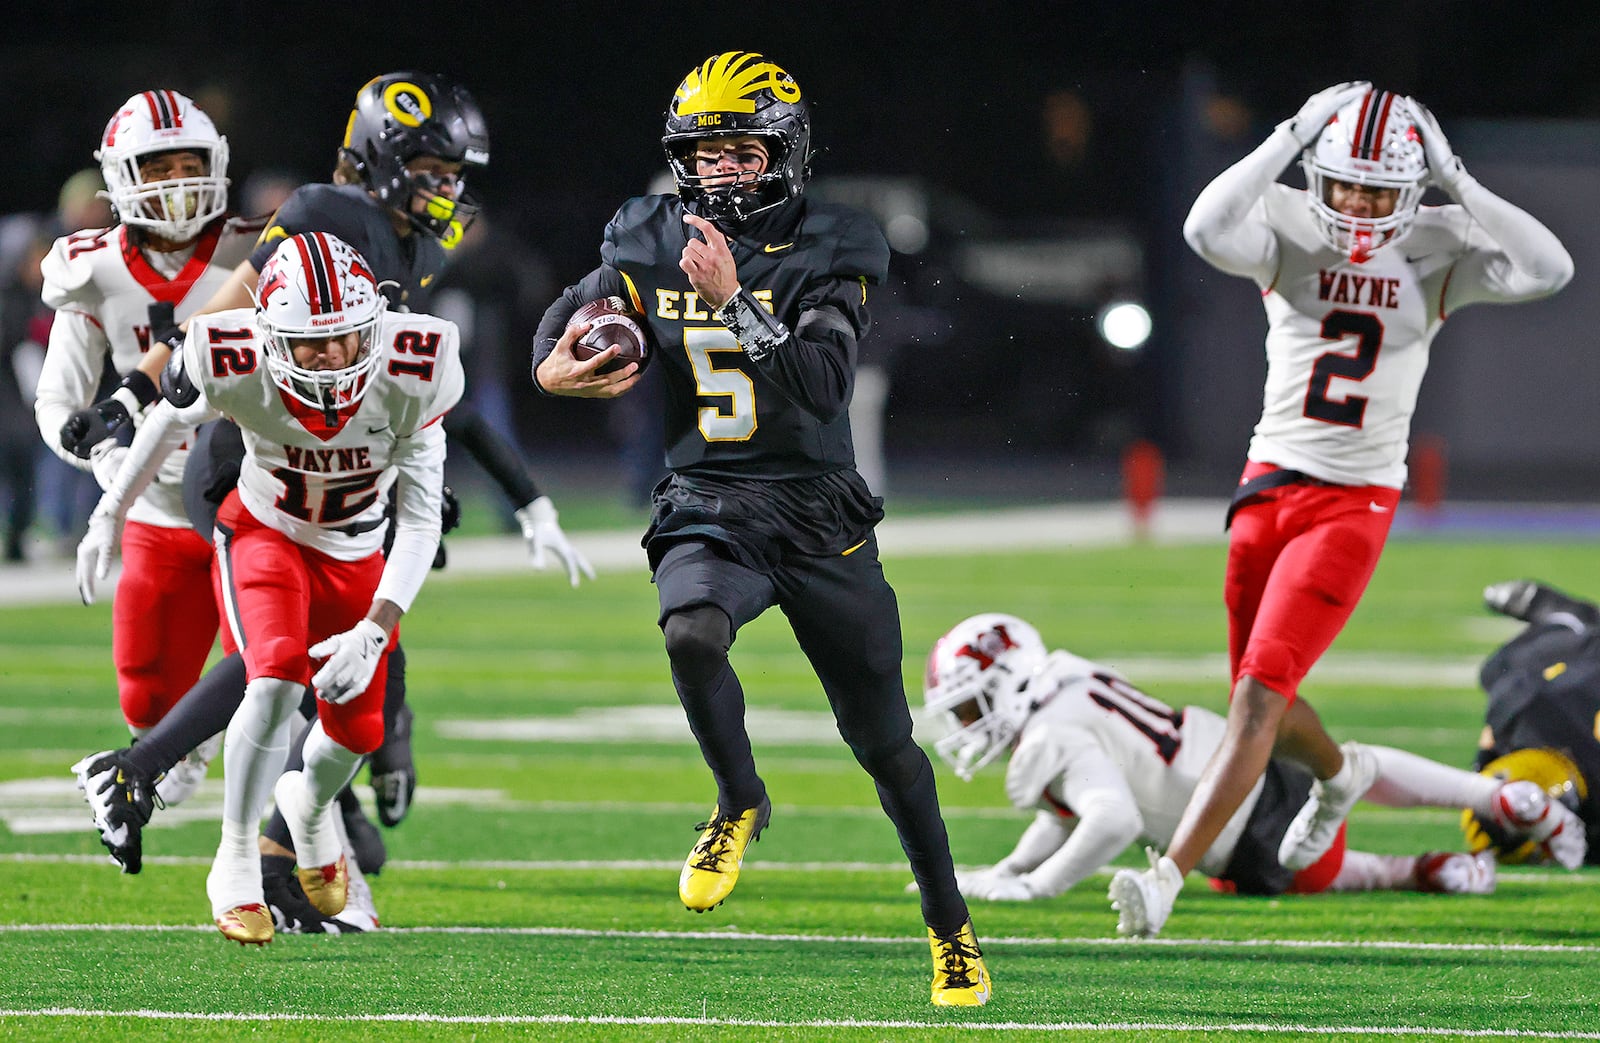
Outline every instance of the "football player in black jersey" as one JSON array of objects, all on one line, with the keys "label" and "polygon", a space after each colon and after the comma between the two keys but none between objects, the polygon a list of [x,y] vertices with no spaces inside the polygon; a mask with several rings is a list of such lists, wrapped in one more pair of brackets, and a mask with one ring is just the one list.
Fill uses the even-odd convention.
[{"label": "football player in black jersey", "polygon": [[[1587,837],[1586,864],[1600,865],[1600,606],[1533,580],[1519,579],[1493,584],[1484,591],[1485,604],[1491,610],[1529,624],[1485,661],[1479,681],[1487,696],[1486,723],[1480,738],[1477,765],[1483,773],[1530,779],[1567,804],[1584,823]],[[1502,862],[1537,861],[1540,852],[1467,813],[1461,823],[1475,851],[1493,846]]]},{"label": "football player in black jersey", "polygon": [[[452,247],[478,212],[466,191],[462,172],[488,164],[489,140],[481,110],[467,89],[442,75],[400,71],[376,77],[360,88],[330,184],[301,185],[272,217],[253,252],[201,311],[250,306],[258,272],[283,238],[300,232],[329,230],[367,257],[392,307],[421,311]],[[168,718],[134,746],[84,759],[89,777],[103,776],[111,758],[122,781],[114,792],[89,795],[105,845],[127,873],[141,870],[141,831],[154,809],[149,786],[197,745],[225,728],[243,695],[246,670],[236,654],[219,661],[178,704]],[[466,448],[509,497],[537,568],[543,566],[547,550],[562,561],[572,585],[594,571],[561,531],[553,503],[538,490],[517,450],[464,402],[447,413],[443,425],[452,444]],[[395,826],[407,813],[417,780],[410,753],[410,709],[404,705],[405,650],[398,642],[391,650],[385,711],[386,741],[371,757],[372,782],[383,824]],[[186,502],[200,532],[209,533],[216,508],[236,482],[243,444],[224,421],[201,433],[185,477]],[[383,843],[347,789],[340,797],[347,827],[364,871],[375,874],[385,858]],[[263,833],[269,884],[292,869],[292,844],[282,817],[276,814]],[[153,334],[151,349],[141,366],[158,382],[171,343],[181,343],[180,329]]]},{"label": "football player in black jersey", "polygon": [[883,576],[874,530],[883,510],[855,470],[848,417],[858,340],[868,331],[867,288],[885,278],[889,248],[875,225],[861,212],[811,201],[803,193],[811,160],[809,107],[793,77],[758,53],[730,52],[711,57],[687,75],[668,108],[664,144],[679,192],[626,201],[605,230],[600,265],[550,305],[535,336],[534,380],[544,393],[608,399],[629,391],[639,379],[636,363],[602,374],[615,348],[579,363],[570,350],[587,325],[566,326],[582,303],[612,295],[631,301],[647,322],[666,381],[667,478],[654,491],[654,512],[644,542],[659,594],[661,624],[677,693],[717,785],[717,802],[680,876],[680,898],[700,913],[722,903],[735,885],[747,846],[766,827],[772,808],[744,727],[744,694],[727,656],[739,628],[775,605],[781,608],[823,686],[846,743],[873,778],[919,884],[935,965],[932,1000],[939,1005],[982,1005],[990,995],[989,977],[956,882],[929,760],[914,740],[901,674],[902,642],[895,594]]}]

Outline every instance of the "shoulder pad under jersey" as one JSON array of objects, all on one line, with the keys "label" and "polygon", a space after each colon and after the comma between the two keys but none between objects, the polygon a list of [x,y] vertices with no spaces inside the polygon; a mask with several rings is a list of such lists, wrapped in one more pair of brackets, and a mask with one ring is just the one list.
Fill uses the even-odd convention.
[{"label": "shoulder pad under jersey", "polygon": [[875,222],[864,212],[836,204],[808,203],[801,231],[803,236],[834,244],[834,252],[827,274],[848,277],[862,277],[874,285],[882,283],[887,276],[890,251],[886,240]]},{"label": "shoulder pad under jersey", "polygon": [[49,308],[58,309],[71,305],[92,307],[104,300],[104,295],[94,283],[95,261],[101,255],[113,256],[120,248],[117,228],[83,230],[57,239],[41,263],[42,286],[41,298]]}]

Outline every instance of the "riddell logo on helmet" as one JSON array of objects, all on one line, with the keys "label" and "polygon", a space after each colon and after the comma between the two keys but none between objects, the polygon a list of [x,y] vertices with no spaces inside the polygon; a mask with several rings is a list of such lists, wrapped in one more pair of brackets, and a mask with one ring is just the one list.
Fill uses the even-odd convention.
[{"label": "riddell logo on helmet", "polygon": [[310,325],[314,328],[338,325],[343,324],[345,320],[342,314],[337,316],[312,316]]}]

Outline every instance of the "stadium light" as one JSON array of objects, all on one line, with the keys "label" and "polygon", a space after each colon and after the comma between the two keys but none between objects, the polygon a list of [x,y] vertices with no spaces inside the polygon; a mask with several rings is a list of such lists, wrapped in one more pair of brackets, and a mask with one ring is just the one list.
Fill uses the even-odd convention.
[{"label": "stadium light", "polygon": [[1134,301],[1118,300],[1107,303],[1099,312],[1096,322],[1099,334],[1111,347],[1126,351],[1135,351],[1142,347],[1149,338],[1152,328],[1151,316],[1144,306]]}]

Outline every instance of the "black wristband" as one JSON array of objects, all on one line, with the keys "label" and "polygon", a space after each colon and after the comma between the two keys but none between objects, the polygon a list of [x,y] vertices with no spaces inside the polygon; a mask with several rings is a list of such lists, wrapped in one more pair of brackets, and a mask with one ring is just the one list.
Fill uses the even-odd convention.
[{"label": "black wristband", "polygon": [[141,407],[147,406],[154,402],[161,397],[159,389],[153,380],[143,372],[135,369],[123,379],[121,386],[130,390],[133,394]]}]

